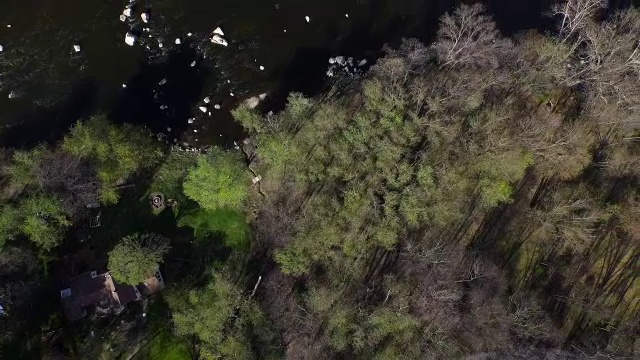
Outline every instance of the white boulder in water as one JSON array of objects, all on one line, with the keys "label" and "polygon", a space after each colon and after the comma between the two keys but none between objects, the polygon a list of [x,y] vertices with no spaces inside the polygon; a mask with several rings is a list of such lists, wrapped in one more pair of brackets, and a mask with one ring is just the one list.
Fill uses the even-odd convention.
[{"label": "white boulder in water", "polygon": [[224,36],[224,34],[223,30],[219,27],[217,27],[213,32],[213,34],[218,34],[216,35]]},{"label": "white boulder in water", "polygon": [[203,101],[207,104],[210,103],[210,98],[209,97],[205,97]]},{"label": "white boulder in water", "polygon": [[224,46],[228,46],[228,44],[226,40],[221,36],[219,34],[215,34],[211,39],[211,41],[212,43]]},{"label": "white boulder in water", "polygon": [[265,70],[265,67],[261,65],[260,64],[259,68],[261,71]]},{"label": "white boulder in water", "polygon": [[267,94],[265,93],[258,95],[245,100],[244,103],[251,109],[252,109],[258,106],[260,102],[266,98]]},{"label": "white boulder in water", "polygon": [[359,67],[363,66],[367,64],[367,60],[365,59],[363,59],[359,61],[358,65]]},{"label": "white boulder in water", "polygon": [[133,12],[132,8],[128,8],[124,9],[122,14],[127,17],[131,17],[133,13]]},{"label": "white boulder in water", "polygon": [[180,38],[176,38],[175,40],[175,44],[177,45],[181,45],[181,40]]},{"label": "white boulder in water", "polygon": [[204,113],[207,113],[208,109],[208,108],[204,106],[200,106],[199,109],[201,111]]},{"label": "white boulder in water", "polygon": [[191,67],[195,67],[196,65],[196,61],[194,60],[190,65]]},{"label": "white boulder in water", "polygon": [[73,46],[74,50],[76,53],[81,51],[81,46],[77,44]]},{"label": "white boulder in water", "polygon": [[1,53],[4,49],[4,48],[1,44],[0,46],[0,51]]},{"label": "white boulder in water", "polygon": [[305,19],[308,24],[310,21],[310,17],[309,16],[305,16]]},{"label": "white boulder in water", "polygon": [[137,40],[137,36],[133,34],[128,32],[125,37],[125,43],[130,46],[133,46]]},{"label": "white boulder in water", "polygon": [[125,22],[127,17],[123,14],[120,14],[119,18],[121,22]]},{"label": "white boulder in water", "polygon": [[150,18],[150,15],[147,13],[145,12],[141,14],[141,18],[144,23],[148,23]]},{"label": "white boulder in water", "polygon": [[165,85],[167,83],[167,79],[165,78],[163,78],[159,83],[160,86]]},{"label": "white boulder in water", "polygon": [[221,105],[217,104],[215,104],[214,107],[217,111],[218,110],[221,108]]},{"label": "white boulder in water", "polygon": [[189,118],[188,120],[188,124],[192,124],[194,121],[194,119],[193,118]]}]

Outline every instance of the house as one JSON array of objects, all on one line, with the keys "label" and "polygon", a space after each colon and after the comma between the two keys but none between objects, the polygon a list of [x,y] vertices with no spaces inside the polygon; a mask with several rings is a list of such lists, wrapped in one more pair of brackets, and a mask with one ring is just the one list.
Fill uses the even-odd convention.
[{"label": "house", "polygon": [[104,315],[111,314],[119,314],[126,305],[132,302],[140,300],[145,296],[150,296],[164,289],[164,279],[158,269],[153,276],[145,280],[136,286],[131,285],[121,284],[114,280],[109,272],[99,274],[95,271],[89,272],[78,276],[69,280],[68,287],[60,291],[61,300],[64,313],[69,321],[76,321],[86,316],[89,311]]}]

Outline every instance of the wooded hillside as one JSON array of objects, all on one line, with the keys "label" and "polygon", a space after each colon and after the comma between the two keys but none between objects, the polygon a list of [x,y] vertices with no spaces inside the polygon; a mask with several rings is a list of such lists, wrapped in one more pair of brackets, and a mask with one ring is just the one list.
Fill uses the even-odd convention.
[{"label": "wooded hillside", "polygon": [[289,358],[320,358],[325,354],[349,358],[453,358],[477,352],[517,353],[529,345],[632,356],[636,355],[640,309],[640,214],[638,186],[640,80],[640,14],[635,8],[595,23],[599,8],[582,9],[588,2],[577,1],[574,8],[557,8],[563,26],[557,37],[530,32],[511,39],[503,38],[480,6],[463,6],[443,17],[436,41],[430,47],[410,39],[381,59],[361,82],[338,87],[321,99],[306,99],[293,94],[285,111],[263,119],[239,109],[236,114],[258,143],[254,170],[264,176],[253,225],[255,235],[279,266],[263,281],[262,305],[283,335]]}]

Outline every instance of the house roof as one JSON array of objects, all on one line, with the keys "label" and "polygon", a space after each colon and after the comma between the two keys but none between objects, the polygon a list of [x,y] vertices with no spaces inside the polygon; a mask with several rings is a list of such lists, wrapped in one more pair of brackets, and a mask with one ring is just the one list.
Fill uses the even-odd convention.
[{"label": "house roof", "polygon": [[124,305],[141,299],[141,295],[137,288],[131,285],[124,285],[117,283],[115,285],[117,294],[119,298],[120,304],[124,306]]},{"label": "house roof", "polygon": [[115,285],[112,278],[108,273],[98,274],[94,271],[80,275],[70,280],[69,287],[61,291],[61,296],[63,308],[66,316],[73,321],[82,318],[85,314],[84,308],[93,305],[100,305],[103,307],[119,306],[119,300],[115,290]]},{"label": "house roof", "polygon": [[64,312],[68,319],[72,321],[78,320],[86,315],[85,307],[94,306],[98,306],[104,309],[117,309],[129,303],[140,299],[141,295],[137,288],[131,285],[126,285],[115,282],[109,272],[98,274],[94,271],[77,276],[69,281],[69,287],[60,292]]},{"label": "house roof", "polygon": [[163,290],[165,286],[164,280],[160,271],[157,269],[153,276],[147,279],[142,283],[137,286],[140,292],[146,296],[150,296],[159,292]]},{"label": "house roof", "polygon": [[78,276],[69,281],[69,287],[60,291],[60,294],[64,312],[67,317],[70,321],[75,321],[83,318],[86,314],[85,308],[92,306],[98,306],[104,309],[117,309],[130,303],[141,299],[143,294],[149,296],[159,292],[164,289],[165,285],[163,277],[158,269],[153,276],[136,286],[117,283],[108,271],[99,275],[96,271],[89,272]]}]

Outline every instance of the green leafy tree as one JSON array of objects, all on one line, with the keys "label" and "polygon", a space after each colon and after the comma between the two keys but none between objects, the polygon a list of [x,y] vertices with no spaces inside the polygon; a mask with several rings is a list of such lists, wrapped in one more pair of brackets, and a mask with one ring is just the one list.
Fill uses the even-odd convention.
[{"label": "green leafy tree", "polygon": [[78,157],[91,160],[96,168],[96,172],[101,183],[100,198],[103,203],[110,204],[117,202],[118,195],[116,186],[123,183],[130,176],[143,169],[151,167],[159,161],[162,155],[161,148],[148,132],[140,128],[127,124],[119,126],[112,124],[103,116],[98,116],[84,122],[78,122],[65,138],[62,146],[64,150]]},{"label": "green leafy tree", "polygon": [[217,148],[213,148],[208,154],[202,156],[198,159],[197,166],[189,171],[184,184],[184,192],[188,197],[197,202],[202,207],[209,210],[214,210],[223,208],[234,209],[242,209],[244,202],[248,195],[248,177],[239,154],[227,152]]},{"label": "green leafy tree", "polygon": [[212,281],[203,288],[186,291],[178,291],[168,294],[167,299],[171,308],[176,334],[183,336],[195,335],[201,343],[201,356],[206,359],[250,359],[255,357],[252,348],[252,340],[261,336],[254,336],[258,329],[265,326],[265,320],[255,301],[244,296],[236,286],[219,273],[215,273]]},{"label": "green leafy tree", "polygon": [[484,207],[491,208],[503,203],[510,201],[513,191],[512,184],[516,182],[524,176],[525,171],[533,162],[533,158],[530,154],[513,151],[505,151],[497,156],[493,154],[486,154],[477,162],[476,166],[481,178],[479,182],[480,192]]},{"label": "green leafy tree", "polygon": [[19,235],[23,235],[33,242],[42,250],[47,251],[51,249],[59,244],[67,228],[71,224],[66,215],[62,203],[55,197],[39,193],[41,194],[30,195],[21,199],[15,204],[6,204],[1,208],[0,219],[0,246],[7,241],[16,239]]},{"label": "green leafy tree", "polygon": [[39,146],[34,149],[29,151],[18,150],[13,155],[11,164],[5,169],[5,173],[9,176],[12,186],[21,191],[26,187],[30,185],[37,185],[37,168],[39,162],[46,150],[44,146]]},{"label": "green leafy tree", "polygon": [[11,205],[4,205],[0,210],[0,250],[6,242],[14,239],[18,236],[20,232],[20,228],[21,216],[20,211]]},{"label": "green leafy tree", "polygon": [[28,197],[22,200],[19,210],[23,218],[21,226],[22,233],[44,250],[48,250],[58,245],[62,238],[65,230],[71,223],[67,218],[61,202],[57,198],[41,194]]},{"label": "green leafy tree", "polygon": [[252,131],[260,131],[264,129],[265,125],[264,120],[259,113],[246,104],[241,104],[238,108],[234,109],[232,113],[235,119],[246,129]]},{"label": "green leafy tree", "polygon": [[144,234],[124,237],[109,253],[108,267],[115,279],[123,283],[135,285],[152,276],[159,267],[159,264],[163,261],[163,257],[170,248],[168,239],[155,234]]},{"label": "green leafy tree", "polygon": [[153,178],[153,181],[150,188],[152,192],[159,192],[164,194],[165,198],[180,198],[184,197],[183,183],[190,169],[197,166],[198,154],[190,152],[172,151],[159,167]]}]

